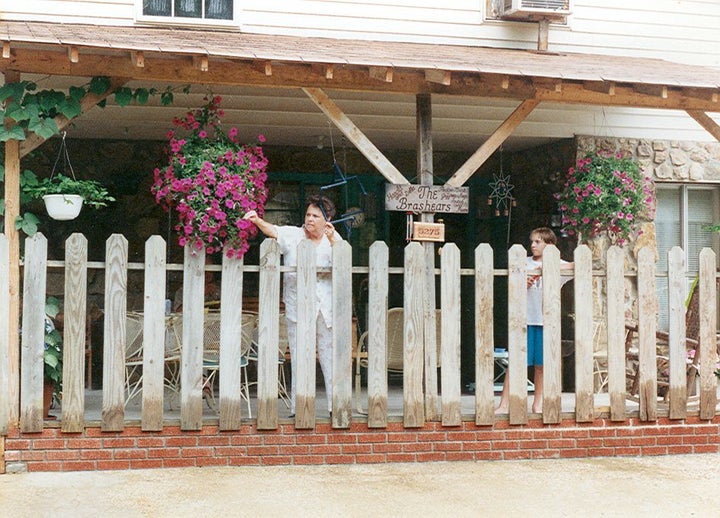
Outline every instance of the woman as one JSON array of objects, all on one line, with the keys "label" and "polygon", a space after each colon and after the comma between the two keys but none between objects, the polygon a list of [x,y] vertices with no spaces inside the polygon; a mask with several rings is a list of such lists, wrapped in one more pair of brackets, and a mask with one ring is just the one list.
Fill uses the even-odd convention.
[{"label": "woman", "polygon": [[[320,195],[312,195],[308,199],[303,227],[289,226],[277,226],[264,220],[254,211],[249,211],[244,217],[252,222],[266,236],[277,240],[286,266],[297,266],[297,247],[302,240],[309,239],[316,247],[316,264],[319,268],[332,266],[332,245],[342,239],[330,222],[335,213],[335,207],[329,199]],[[326,390],[328,412],[332,410],[332,282],[330,273],[318,273],[316,285],[316,345]],[[285,272],[283,276],[283,299],[287,323],[288,340],[290,349],[292,374],[291,391],[291,417],[295,416],[295,401],[296,387],[295,362],[297,342],[297,276],[295,272]]]}]

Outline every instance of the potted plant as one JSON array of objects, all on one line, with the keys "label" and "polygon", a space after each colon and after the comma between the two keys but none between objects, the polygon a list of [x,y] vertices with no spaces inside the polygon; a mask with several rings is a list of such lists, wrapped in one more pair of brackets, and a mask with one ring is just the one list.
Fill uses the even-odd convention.
[{"label": "potted plant", "polygon": [[[169,146],[169,160],[165,167],[155,169],[152,189],[156,202],[168,210],[173,207],[178,213],[178,223],[175,228],[180,246],[190,245],[199,250],[205,248],[208,255],[221,250],[229,257],[241,258],[249,247],[248,240],[258,232],[254,224],[242,218],[248,210],[254,210],[262,214],[267,196],[266,179],[267,161],[259,144],[240,144],[237,128],[232,127],[225,133],[221,126],[222,111],[218,107],[221,97],[215,96],[199,109],[189,112],[182,118],[176,118],[172,123],[181,130],[182,136],[173,130],[168,132]],[[262,143],[265,139],[261,134],[257,140]]]},{"label": "potted plant", "polygon": [[27,186],[25,190],[32,198],[43,198],[49,215],[54,219],[67,220],[77,217],[84,203],[96,209],[102,207],[115,200],[99,182],[92,180],[80,180],[60,174],[56,174],[48,178],[43,179],[36,184]]},{"label": "potted plant", "polygon": [[63,365],[62,367],[63,354],[62,350],[63,340],[62,334],[56,329],[53,319],[56,318],[59,312],[59,302],[57,298],[53,297],[49,297],[46,301],[45,310],[46,316],[45,320],[44,349],[43,357],[44,363],[44,375],[43,414],[44,418],[54,418],[48,414],[54,397],[59,397],[62,387]]},{"label": "potted plant", "polygon": [[576,235],[579,242],[592,238],[604,233],[610,238],[611,243],[623,246],[634,236],[638,234],[639,220],[652,218],[653,199],[650,178],[643,174],[638,164],[630,158],[619,154],[596,152],[578,160],[576,166],[569,168],[563,190],[555,195],[562,215],[562,224],[568,235]]}]

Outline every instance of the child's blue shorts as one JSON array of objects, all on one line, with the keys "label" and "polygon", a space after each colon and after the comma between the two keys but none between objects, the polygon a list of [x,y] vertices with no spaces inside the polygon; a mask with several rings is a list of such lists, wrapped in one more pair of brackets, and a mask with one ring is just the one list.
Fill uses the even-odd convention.
[{"label": "child's blue shorts", "polygon": [[543,364],[543,326],[539,325],[527,325],[527,361],[529,367],[535,365],[542,366]]}]

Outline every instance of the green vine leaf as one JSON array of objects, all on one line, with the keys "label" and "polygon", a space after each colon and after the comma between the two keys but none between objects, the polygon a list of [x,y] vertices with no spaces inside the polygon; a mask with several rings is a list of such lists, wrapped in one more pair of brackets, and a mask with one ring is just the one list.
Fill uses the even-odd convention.
[{"label": "green vine leaf", "polygon": [[63,115],[69,119],[72,119],[79,116],[82,112],[82,108],[80,102],[76,99],[71,96],[71,97],[65,99],[58,105],[58,109]]},{"label": "green vine leaf", "polygon": [[70,86],[69,91],[69,97],[77,101],[79,101],[85,96],[86,92],[85,88],[82,87]]},{"label": "green vine leaf", "polygon": [[147,104],[149,97],[150,93],[147,89],[143,88],[139,88],[135,90],[134,96],[138,104],[143,105]]},{"label": "green vine leaf", "polygon": [[114,93],[114,97],[119,106],[123,107],[129,105],[132,101],[133,97],[132,90],[127,87],[121,87]]},{"label": "green vine leaf", "polygon": [[107,92],[110,88],[111,83],[109,78],[105,76],[98,76],[92,78],[89,84],[88,90],[92,93],[97,95],[101,95]]},{"label": "green vine leaf", "polygon": [[172,91],[168,90],[166,91],[161,93],[161,103],[163,106],[167,106],[173,103],[174,99],[174,95]]},{"label": "green vine leaf", "polygon": [[29,83],[28,81],[21,81],[23,82],[11,83],[7,83],[0,87],[0,102],[5,102],[8,98],[16,99],[20,99],[22,98]]},{"label": "green vine leaf", "polygon": [[39,118],[38,119],[31,121],[28,126],[28,129],[39,136],[46,139],[54,135],[59,133],[59,129],[54,119],[49,118],[45,119]]},{"label": "green vine leaf", "polygon": [[31,237],[35,234],[38,230],[39,219],[35,215],[31,213],[26,213],[22,216],[17,216],[15,225],[16,229],[21,230],[27,235]]},{"label": "green vine leaf", "polygon": [[22,105],[15,101],[11,101],[5,109],[5,116],[18,122],[30,120],[39,117],[39,110],[37,104],[32,104]]},{"label": "green vine leaf", "polygon": [[6,142],[12,139],[20,141],[25,140],[25,132],[19,125],[15,125],[8,128],[0,124],[0,142]]}]

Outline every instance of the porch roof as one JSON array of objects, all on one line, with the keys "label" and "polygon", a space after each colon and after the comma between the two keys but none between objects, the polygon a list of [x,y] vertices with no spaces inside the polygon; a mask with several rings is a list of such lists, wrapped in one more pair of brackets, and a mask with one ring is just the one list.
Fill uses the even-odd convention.
[{"label": "porch roof", "polygon": [[[560,53],[467,46],[354,40],[255,34],[227,31],[184,28],[110,26],[50,23],[27,21],[5,21],[0,23],[0,39],[3,43],[3,69],[13,69],[17,51],[23,48],[54,47],[79,47],[81,53],[116,53],[139,52],[175,56],[202,56],[232,60],[256,60],[285,63],[375,67],[389,67],[406,70],[422,70],[504,75],[513,77],[583,81],[693,88],[720,89],[720,70],[703,66],[674,63],[659,59],[589,54]],[[67,69],[77,69],[82,61],[81,55],[79,61]]]}]

